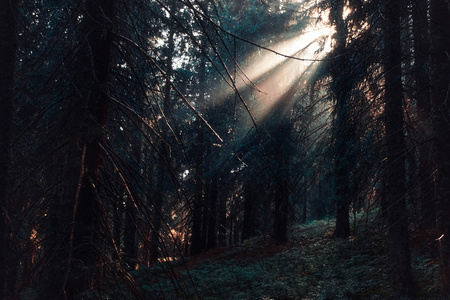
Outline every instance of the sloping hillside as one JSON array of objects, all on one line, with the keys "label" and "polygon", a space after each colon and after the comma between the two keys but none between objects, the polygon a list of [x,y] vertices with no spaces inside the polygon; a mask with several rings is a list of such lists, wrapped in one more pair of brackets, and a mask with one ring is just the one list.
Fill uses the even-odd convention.
[{"label": "sloping hillside", "polygon": [[[298,299],[390,299],[390,290],[387,265],[387,249],[382,235],[378,234],[379,228],[360,228],[360,233],[348,240],[332,238],[333,220],[324,220],[290,228],[289,243],[277,247],[268,237],[259,237],[246,241],[243,245],[213,250],[195,257],[163,264],[152,268],[142,268],[132,273],[137,287],[142,293],[145,299]],[[413,251],[413,267],[420,290],[420,299],[437,299],[439,287],[437,281],[438,271],[436,262],[420,248]]]}]

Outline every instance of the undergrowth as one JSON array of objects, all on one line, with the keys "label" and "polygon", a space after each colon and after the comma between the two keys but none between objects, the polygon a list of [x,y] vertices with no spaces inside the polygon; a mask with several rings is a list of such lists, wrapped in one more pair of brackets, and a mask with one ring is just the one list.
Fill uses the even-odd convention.
[{"label": "undergrowth", "polygon": [[[347,240],[337,239],[331,236],[334,225],[334,220],[323,220],[304,225],[297,225],[290,229],[289,241],[286,245],[278,246],[263,237],[254,238],[239,246],[224,248],[206,253],[199,259],[192,258],[189,262],[176,265],[162,265],[150,268],[141,268],[132,274],[140,291],[145,299],[259,299],[264,300],[275,299],[390,299],[391,289],[389,281],[386,240],[378,230],[367,228],[360,230],[358,234]],[[413,250],[412,255],[413,270],[420,290],[420,299],[438,299],[437,264],[432,260]]]}]

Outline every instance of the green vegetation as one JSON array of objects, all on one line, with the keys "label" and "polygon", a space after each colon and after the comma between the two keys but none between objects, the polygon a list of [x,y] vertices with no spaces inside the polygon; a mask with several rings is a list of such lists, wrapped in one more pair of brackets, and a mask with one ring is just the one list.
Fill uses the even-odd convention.
[{"label": "green vegetation", "polygon": [[[347,240],[337,239],[332,236],[335,220],[323,220],[304,225],[296,225],[290,229],[288,243],[278,247],[267,238],[261,237],[254,238],[238,246],[212,250],[200,256],[191,258],[187,263],[161,266],[141,269],[133,273],[137,286],[141,289],[145,299],[312,299],[390,299],[391,291],[388,272],[387,247],[384,242],[385,238],[374,230],[366,229]],[[438,297],[439,286],[437,282],[438,266],[434,261],[417,251],[412,251],[414,274],[420,288],[420,299],[434,299]]]}]

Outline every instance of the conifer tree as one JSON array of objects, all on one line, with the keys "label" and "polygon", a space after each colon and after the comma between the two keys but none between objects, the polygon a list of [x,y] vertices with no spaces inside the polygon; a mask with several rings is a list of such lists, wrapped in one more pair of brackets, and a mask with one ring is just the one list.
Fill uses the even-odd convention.
[{"label": "conifer tree", "polygon": [[400,22],[400,1],[386,1],[384,9],[386,16],[384,32],[385,109],[385,117],[386,153],[387,157],[386,166],[386,193],[388,228],[389,257],[393,287],[393,298],[414,297],[416,292],[412,274],[408,227],[408,216],[406,208],[406,195],[405,170],[406,148],[404,138],[403,95],[401,61]]},{"label": "conifer tree", "polygon": [[8,213],[9,202],[8,197],[8,188],[10,161],[10,152],[12,132],[13,118],[14,86],[14,81],[16,66],[17,38],[18,1],[12,1],[2,0],[0,4],[0,99],[1,110],[0,117],[0,299],[6,299],[6,280],[8,272],[7,268],[9,263],[8,258],[10,251],[9,247],[10,242],[9,237],[9,225],[10,221]]}]

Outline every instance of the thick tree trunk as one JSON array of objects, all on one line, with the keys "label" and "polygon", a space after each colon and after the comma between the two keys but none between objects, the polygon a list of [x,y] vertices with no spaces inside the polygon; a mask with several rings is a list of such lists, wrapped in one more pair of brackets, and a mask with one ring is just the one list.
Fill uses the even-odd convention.
[{"label": "thick tree trunk", "polygon": [[100,241],[100,210],[98,192],[103,153],[102,146],[105,136],[104,129],[109,101],[109,85],[111,62],[112,38],[112,21],[114,17],[115,1],[105,0],[88,0],[81,4],[83,17],[80,23],[74,25],[80,38],[78,45],[74,52],[73,61],[68,61],[73,71],[70,84],[74,89],[74,94],[69,100],[67,115],[61,127],[63,131],[62,135],[67,141],[65,172],[61,179],[62,183],[60,193],[54,199],[49,212],[49,221],[53,223],[46,234],[52,239],[46,245],[47,256],[51,259],[47,272],[43,276],[41,295],[43,299],[72,299],[94,288],[96,271],[102,257]]},{"label": "thick tree trunk", "polygon": [[418,176],[419,192],[419,200],[421,207],[421,219],[422,223],[425,228],[434,228],[436,216],[433,180],[432,160],[430,151],[431,145],[427,142],[430,138],[431,128],[432,125],[429,119],[431,110],[430,95],[430,79],[426,67],[429,55],[429,46],[430,40],[429,35],[428,12],[428,0],[415,0],[411,2],[412,6],[414,53],[414,67],[415,90],[414,97],[416,104],[419,131],[422,136],[422,140],[418,146],[419,170]]},{"label": "thick tree trunk", "polygon": [[384,37],[385,47],[385,114],[386,118],[385,125],[387,163],[386,170],[386,193],[388,225],[389,259],[390,263],[394,298],[415,297],[415,287],[412,275],[408,229],[408,217],[406,207],[406,193],[405,170],[406,148],[404,139],[403,94],[401,78],[401,55],[400,32],[400,2],[396,0],[386,1],[385,11],[386,19]]},{"label": "thick tree trunk", "polygon": [[335,117],[334,132],[336,155],[334,169],[335,178],[336,214],[336,223],[335,236],[341,238],[347,238],[350,234],[349,207],[351,202],[350,158],[348,154],[350,140],[349,115],[349,107],[348,103],[350,96],[350,89],[349,84],[350,76],[345,71],[349,64],[346,57],[346,47],[347,29],[343,17],[345,1],[339,0],[335,2],[330,15],[330,21],[335,25],[336,29],[335,40],[336,58],[332,65],[332,91],[334,95],[336,103],[335,108]]},{"label": "thick tree trunk", "polygon": [[0,0],[0,99],[0,103],[1,107],[0,112],[0,299],[6,299],[6,290],[7,266],[9,250],[8,247],[9,243],[8,224],[8,196],[7,192],[9,168],[10,156],[10,148],[12,124],[13,105],[14,93],[14,78],[17,47],[17,5],[18,1]]},{"label": "thick tree trunk", "polygon": [[440,267],[441,299],[450,299],[450,190],[450,120],[450,113],[448,105],[449,101],[450,77],[450,10],[448,1],[442,0],[434,0],[430,2],[430,11],[431,21],[430,25],[431,41],[431,63],[430,67],[431,85],[432,114],[433,130],[433,150],[434,162],[436,171],[435,176],[435,191],[437,208],[436,213],[437,226],[441,235],[439,243],[441,256]]}]

